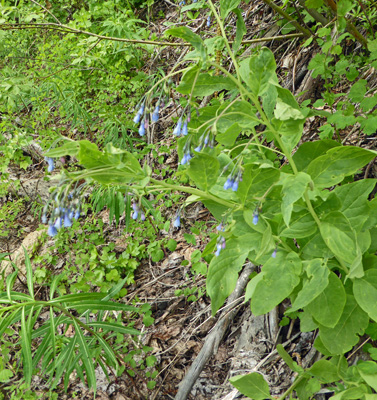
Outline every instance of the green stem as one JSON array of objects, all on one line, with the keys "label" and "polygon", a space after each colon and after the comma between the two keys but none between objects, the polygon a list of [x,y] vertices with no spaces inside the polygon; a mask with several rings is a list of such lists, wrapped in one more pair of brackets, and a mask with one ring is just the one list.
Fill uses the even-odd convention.
[{"label": "green stem", "polygon": [[220,28],[221,33],[223,38],[224,38],[225,44],[226,47],[229,55],[232,61],[237,75],[238,81],[241,81],[239,72],[239,68],[238,63],[233,52],[232,51],[228,40],[226,35],[222,21],[216,9],[211,0],[208,0],[208,3],[215,17]]},{"label": "green stem", "polygon": [[152,178],[151,177],[150,182],[157,184],[155,188],[154,186],[154,190],[161,188],[172,190],[181,191],[190,194],[195,195],[205,200],[211,200],[230,208],[235,206],[235,202],[228,201],[198,189],[186,186],[182,186],[171,184]]}]

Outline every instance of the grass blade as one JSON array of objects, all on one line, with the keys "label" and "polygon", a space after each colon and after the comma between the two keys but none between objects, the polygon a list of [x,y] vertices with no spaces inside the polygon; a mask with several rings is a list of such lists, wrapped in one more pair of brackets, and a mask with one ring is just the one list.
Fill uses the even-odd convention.
[{"label": "grass blade", "polygon": [[25,255],[25,264],[26,270],[27,284],[30,295],[34,301],[34,294],[33,279],[33,275],[31,261],[29,256],[27,250],[23,247]]},{"label": "grass blade", "polygon": [[[85,369],[87,377],[88,385],[89,388],[93,388],[94,396],[96,392],[96,378],[91,354],[85,338],[81,329],[76,320],[77,319],[72,319],[75,327],[75,336],[77,336],[77,340],[80,348],[80,357],[82,361],[84,369]],[[76,369],[78,371],[77,366]]]},{"label": "grass blade", "polygon": [[[23,307],[21,317],[21,342],[22,348],[21,352],[23,361],[23,369],[25,381],[29,385],[31,384],[32,372],[32,365],[31,342],[31,333],[29,330],[29,325],[26,320],[25,307]],[[29,314],[29,320],[33,317]]]}]

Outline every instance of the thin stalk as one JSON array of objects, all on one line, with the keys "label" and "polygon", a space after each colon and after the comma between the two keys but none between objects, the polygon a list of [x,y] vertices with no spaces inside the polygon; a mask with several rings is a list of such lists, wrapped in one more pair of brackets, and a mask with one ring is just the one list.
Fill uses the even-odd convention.
[{"label": "thin stalk", "polygon": [[195,195],[203,199],[207,200],[211,200],[223,205],[227,207],[234,207],[235,203],[228,201],[195,188],[184,186],[180,186],[169,184],[164,181],[157,180],[151,177],[150,182],[157,184],[155,185],[154,190],[158,189],[158,187],[171,190],[181,191],[190,194]]},{"label": "thin stalk", "polygon": [[238,79],[240,82],[239,66],[234,54],[231,49],[229,42],[226,35],[222,21],[216,9],[211,0],[208,0],[208,3],[216,19],[222,35],[223,36],[228,53],[233,63],[236,73]]}]

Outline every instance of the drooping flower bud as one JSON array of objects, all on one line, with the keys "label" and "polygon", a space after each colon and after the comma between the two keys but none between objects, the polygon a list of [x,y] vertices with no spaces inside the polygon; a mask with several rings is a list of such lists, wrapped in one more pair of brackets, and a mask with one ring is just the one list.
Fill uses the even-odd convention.
[{"label": "drooping flower bud", "polygon": [[44,157],[45,160],[48,164],[47,172],[48,170],[48,172],[52,172],[55,168],[54,164],[54,160],[50,157]]},{"label": "drooping flower bud", "polygon": [[182,119],[181,117],[178,121],[176,126],[174,130],[173,129],[173,133],[175,136],[179,136],[181,135],[182,123]]},{"label": "drooping flower bud", "polygon": [[152,122],[157,122],[159,119],[159,114],[160,106],[158,105],[157,104],[151,118],[152,120]]},{"label": "drooping flower bud", "polygon": [[173,227],[175,228],[179,228],[181,224],[180,217],[179,213],[177,213],[176,217],[173,223]]}]

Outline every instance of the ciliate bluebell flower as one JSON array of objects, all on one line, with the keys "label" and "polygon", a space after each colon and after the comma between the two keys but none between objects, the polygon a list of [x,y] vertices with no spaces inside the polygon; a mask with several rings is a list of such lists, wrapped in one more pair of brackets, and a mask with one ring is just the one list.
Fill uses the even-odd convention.
[{"label": "ciliate bluebell flower", "polygon": [[271,256],[272,258],[276,258],[277,253],[277,249],[276,247]]},{"label": "ciliate bluebell flower", "polygon": [[229,175],[226,181],[223,186],[225,190],[227,190],[231,188],[232,188],[232,187],[234,183],[234,181],[231,175]]},{"label": "ciliate bluebell flower", "polygon": [[200,152],[204,147],[214,148],[215,144],[214,137],[213,133],[207,129],[201,136],[199,139],[199,143],[197,147],[194,150],[198,152]]},{"label": "ciliate bluebell flower", "polygon": [[138,217],[140,210],[140,208],[137,203],[132,203],[132,207],[134,211],[132,214],[132,219],[136,220]]},{"label": "ciliate bluebell flower", "polygon": [[133,120],[134,123],[137,124],[139,123],[144,113],[145,108],[145,104],[143,102],[139,109]]},{"label": "ciliate bluebell flower", "polygon": [[139,134],[140,136],[144,136],[146,131],[145,125],[146,125],[145,121],[141,123],[139,129]]},{"label": "ciliate bluebell flower", "polygon": [[181,132],[183,136],[187,136],[188,132],[188,123],[187,119],[186,119],[183,124],[182,130]]},{"label": "ciliate bluebell flower", "polygon": [[[81,204],[80,195],[82,186],[74,189],[70,194],[67,189],[54,192],[49,202],[44,207],[42,215],[42,223],[48,223],[48,234],[51,236],[55,236],[62,227],[68,228],[72,226],[72,220],[80,218]],[[49,219],[47,216],[49,210],[51,210]]]},{"label": "ciliate bluebell flower", "polygon": [[139,205],[138,203],[134,202],[133,201],[132,206],[133,212],[131,216],[133,220],[134,219],[135,220],[140,216],[141,221],[145,221],[146,217],[143,211]]},{"label": "ciliate bluebell flower", "polygon": [[51,224],[49,224],[48,231],[47,230],[48,235],[52,237],[56,236],[58,232],[56,228]]},{"label": "ciliate bluebell flower", "polygon": [[224,231],[225,229],[223,225],[223,223],[220,223],[216,228],[216,230],[220,232],[220,231]]},{"label": "ciliate bluebell flower", "polygon": [[236,192],[237,191],[239,186],[239,182],[242,181],[242,172],[239,168],[237,172],[235,172],[235,168],[233,168],[232,172],[231,172],[223,186],[225,190],[232,189],[232,191]]},{"label": "ciliate bluebell flower", "polygon": [[215,255],[215,256],[219,256],[221,251],[221,250],[225,249],[226,245],[226,241],[224,237],[223,236],[219,236],[219,238],[217,240]]},{"label": "ciliate bluebell flower", "polygon": [[178,212],[173,223],[173,227],[175,228],[179,228],[181,224],[180,218],[180,214]]},{"label": "ciliate bluebell flower", "polygon": [[211,19],[210,15],[208,15],[207,20],[207,25],[206,23],[207,27],[210,27],[211,23]]},{"label": "ciliate bluebell flower", "polygon": [[193,158],[191,154],[189,153],[191,152],[188,152],[184,154],[182,159],[181,161],[181,165],[186,165],[184,164],[189,163],[189,161]]},{"label": "ciliate bluebell flower", "polygon": [[160,108],[159,104],[157,104],[152,114],[152,118],[151,116],[152,122],[157,122],[159,119],[159,112]]},{"label": "ciliate bluebell flower", "polygon": [[52,172],[55,168],[54,164],[54,160],[50,157],[44,157],[45,160],[48,164],[47,172],[48,170],[48,172]]},{"label": "ciliate bluebell flower", "polygon": [[181,135],[182,125],[182,118],[179,118],[179,119],[176,126],[175,127],[174,131],[173,129],[173,133],[175,136],[179,136]]},{"label": "ciliate bluebell flower", "polygon": [[259,214],[257,209],[256,209],[253,214],[253,218],[252,221],[254,225],[257,225],[259,218]]},{"label": "ciliate bluebell flower", "polygon": [[180,163],[183,165],[187,164],[193,157],[192,153],[191,152],[191,137],[189,137],[185,144],[183,148],[183,156]]}]

